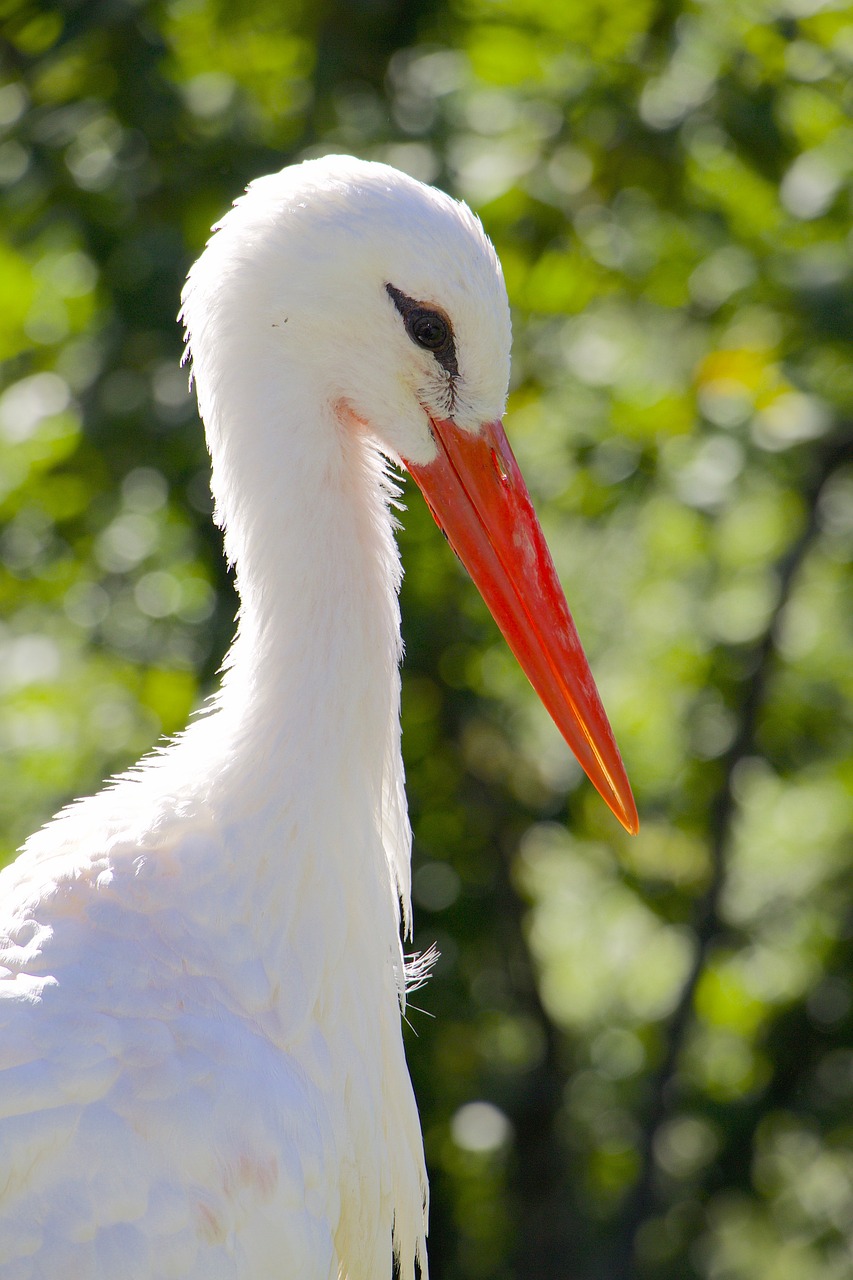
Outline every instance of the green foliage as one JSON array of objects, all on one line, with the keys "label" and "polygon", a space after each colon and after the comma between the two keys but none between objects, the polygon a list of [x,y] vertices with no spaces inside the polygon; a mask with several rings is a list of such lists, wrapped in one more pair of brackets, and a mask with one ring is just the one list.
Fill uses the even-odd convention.
[{"label": "green foliage", "polygon": [[629,769],[644,825],[635,841],[622,834],[575,767],[414,493],[406,520],[404,741],[415,835],[416,946],[437,942],[443,955],[411,1018],[410,1058],[422,1109],[433,1186],[432,1267],[437,1277],[626,1277],[803,1280],[849,1275],[853,1237],[851,855],[851,650],[849,591],[853,496],[851,12],[832,0],[630,3],[619,0],[431,0],[427,4],[209,0],[7,0],[0,8],[0,352],[6,363],[0,410],[0,727],[3,855],[57,807],[175,731],[214,683],[235,610],[209,517],[203,438],[182,372],[175,314],[182,278],[212,223],[249,178],[310,153],[351,149],[444,185],[476,205],[502,256],[515,315],[514,374],[508,421]]}]

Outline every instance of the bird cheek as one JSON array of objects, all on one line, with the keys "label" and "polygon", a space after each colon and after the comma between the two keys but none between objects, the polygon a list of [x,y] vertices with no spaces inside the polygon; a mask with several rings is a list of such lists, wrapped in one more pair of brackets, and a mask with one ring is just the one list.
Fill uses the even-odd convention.
[{"label": "bird cheek", "polygon": [[438,458],[438,447],[433,436],[429,413],[425,407],[414,401],[407,412],[399,416],[388,432],[381,434],[381,439],[389,445],[397,455],[417,465],[426,466]]},{"label": "bird cheek", "polygon": [[333,402],[332,409],[338,424],[347,434],[372,435],[392,458],[405,457],[421,465],[426,465],[437,457],[437,447],[432,437],[428,412],[407,388],[400,395],[371,404],[362,395],[357,398],[340,397]]}]

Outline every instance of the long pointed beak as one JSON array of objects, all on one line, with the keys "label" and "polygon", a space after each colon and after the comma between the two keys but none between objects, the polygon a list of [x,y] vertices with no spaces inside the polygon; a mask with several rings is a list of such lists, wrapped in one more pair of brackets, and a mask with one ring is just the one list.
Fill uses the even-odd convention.
[{"label": "long pointed beak", "polygon": [[635,834],[640,824],[625,770],[525,483],[500,421],[485,424],[477,434],[464,431],[448,420],[431,421],[439,456],[427,465],[404,462],[423,493],[435,519],[471,575],[517,659],[591,781],[627,831]]}]

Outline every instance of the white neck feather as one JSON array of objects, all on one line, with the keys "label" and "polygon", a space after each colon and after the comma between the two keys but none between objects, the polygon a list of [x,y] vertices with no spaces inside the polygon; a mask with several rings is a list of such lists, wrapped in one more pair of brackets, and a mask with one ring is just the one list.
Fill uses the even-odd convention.
[{"label": "white neck feather", "polygon": [[[262,857],[257,871],[267,883],[255,887],[286,914],[293,895],[294,858],[313,860],[330,889],[320,910],[331,912],[336,892],[351,894],[352,884],[382,874],[375,901],[388,903],[388,924],[395,935],[399,925],[398,894],[408,923],[410,835],[405,807],[399,731],[400,620],[397,596],[400,569],[389,502],[393,492],[376,445],[352,423],[342,423],[308,372],[269,358],[260,374],[257,344],[251,362],[230,351],[228,378],[218,372],[214,395],[207,394],[203,369],[196,370],[213,460],[213,489],[241,597],[239,628],[216,705],[231,753],[216,784],[239,800],[235,814],[252,839],[287,839],[284,849],[244,851]],[[268,457],[269,441],[278,442],[280,457]],[[363,865],[380,855],[381,869]]]}]

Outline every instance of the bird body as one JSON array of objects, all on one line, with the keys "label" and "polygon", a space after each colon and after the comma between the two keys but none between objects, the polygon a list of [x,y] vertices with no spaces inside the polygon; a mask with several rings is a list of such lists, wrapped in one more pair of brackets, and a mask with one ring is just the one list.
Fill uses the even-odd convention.
[{"label": "bird body", "polygon": [[[377,1280],[392,1273],[392,1248],[403,1280],[425,1273],[426,1179],[420,1130],[399,1028],[407,978],[400,933],[409,926],[410,834],[404,795],[399,722],[399,567],[387,457],[405,459],[437,514],[448,499],[434,477],[436,451],[449,426],[486,448],[507,485],[498,429],[508,378],[509,317],[499,264],[478,223],[464,206],[384,166],[329,156],[257,181],[226,216],[189,276],[182,309],[212,461],[212,489],[241,598],[238,630],[217,696],[181,736],[95,796],[73,804],[33,837],[0,878],[0,1269],[3,1280],[166,1280]],[[450,345],[440,317],[453,317]]]}]

